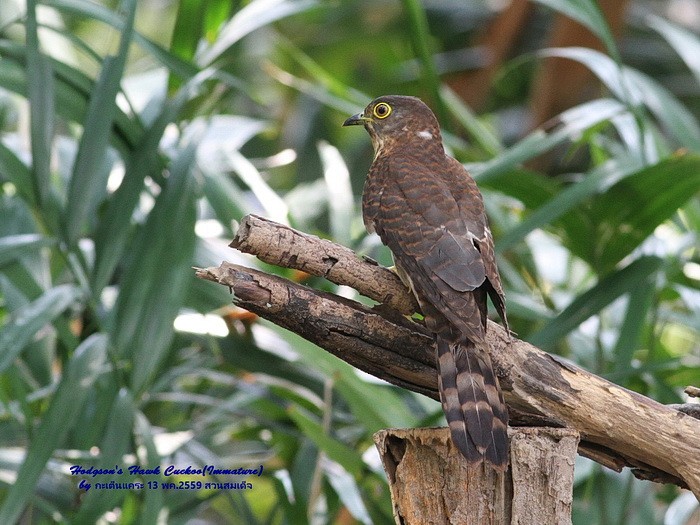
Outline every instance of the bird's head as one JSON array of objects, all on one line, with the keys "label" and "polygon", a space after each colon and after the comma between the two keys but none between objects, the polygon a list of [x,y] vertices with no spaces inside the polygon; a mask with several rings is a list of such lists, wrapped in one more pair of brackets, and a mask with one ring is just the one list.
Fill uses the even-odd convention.
[{"label": "bird's head", "polygon": [[350,117],[344,122],[342,126],[363,125],[371,137],[376,156],[391,149],[396,145],[422,147],[437,145],[442,149],[442,141],[437,120],[430,108],[418,98],[408,96],[389,95],[376,98],[368,104],[364,111]]}]

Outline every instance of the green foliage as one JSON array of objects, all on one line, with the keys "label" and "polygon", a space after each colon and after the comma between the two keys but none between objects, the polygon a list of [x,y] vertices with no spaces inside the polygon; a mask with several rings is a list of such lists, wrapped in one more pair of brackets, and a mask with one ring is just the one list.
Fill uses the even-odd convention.
[{"label": "green foliage", "polygon": [[[314,0],[179,1],[168,11],[151,11],[146,3],[123,0],[114,8],[82,0],[29,0],[25,11],[8,1],[0,9],[0,523],[204,521],[214,523],[393,523],[388,489],[372,443],[372,433],[381,428],[433,424],[442,417],[438,403],[372,380],[306,341],[230,307],[230,297],[222,287],[196,280],[191,268],[233,260],[263,266],[226,248],[239,218],[253,211],[335,240],[388,264],[388,251],[363,232],[358,200],[372,153],[366,135],[339,127],[346,115],[358,111],[373,96],[391,92],[423,95],[440,114],[452,154],[467,164],[483,189],[506,287],[511,322],[518,335],[660,402],[679,402],[682,388],[700,377],[700,242],[700,126],[697,113],[700,85],[698,36],[656,15],[643,18],[644,38],[667,43],[674,56],[649,56],[644,72],[619,49],[593,0],[539,1],[585,25],[604,41],[606,53],[580,48],[542,50],[516,58],[496,80],[495,94],[522,83],[536,62],[555,56],[577,61],[591,70],[604,84],[602,96],[561,113],[553,126],[506,139],[511,106],[527,100],[493,100],[489,113],[474,114],[440,79],[435,53],[449,51],[489,15],[480,1],[462,10],[410,0],[397,4],[325,3]],[[578,461],[573,523],[687,524],[698,505],[674,490]],[[254,488],[149,489],[148,482],[241,482],[238,476],[71,476],[71,465],[104,469],[166,466],[263,467],[263,475],[245,477]],[[661,63],[688,77],[693,94],[678,94],[656,66]],[[559,173],[544,172],[534,160],[565,151]],[[99,490],[95,483],[146,483],[141,490]],[[319,280],[313,284],[335,292],[337,288]],[[94,484],[90,491],[78,487],[82,479]]]}]

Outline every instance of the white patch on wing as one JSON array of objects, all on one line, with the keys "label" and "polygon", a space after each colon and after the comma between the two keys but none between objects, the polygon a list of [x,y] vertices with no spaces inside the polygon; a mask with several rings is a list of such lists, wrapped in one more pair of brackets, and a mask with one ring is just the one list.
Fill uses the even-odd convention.
[{"label": "white patch on wing", "polygon": [[433,134],[428,130],[422,130],[417,132],[417,136],[424,139],[428,140],[434,138]]}]

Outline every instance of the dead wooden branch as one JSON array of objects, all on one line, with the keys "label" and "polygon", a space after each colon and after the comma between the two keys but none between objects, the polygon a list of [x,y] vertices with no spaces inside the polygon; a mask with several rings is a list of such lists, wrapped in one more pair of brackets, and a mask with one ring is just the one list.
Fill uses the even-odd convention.
[{"label": "dead wooden branch", "polygon": [[418,306],[413,296],[407,293],[405,287],[397,275],[368,258],[358,259],[357,254],[348,248],[298,231],[294,229],[254,215],[249,215],[243,218],[235,237],[229,246],[242,252],[255,255],[261,260],[272,265],[299,270],[314,275],[323,277],[334,283],[350,286],[361,294],[376,300],[403,314],[409,315],[418,311]]},{"label": "dead wooden branch", "polygon": [[[580,453],[616,470],[628,465],[639,478],[688,486],[700,499],[700,420],[618,386],[517,339],[511,341],[501,326],[490,322],[488,334],[494,362],[514,424],[523,423],[574,428],[581,434]],[[350,300],[308,288],[275,276],[223,262],[220,267],[196,271],[198,276],[231,287],[236,304],[299,334],[356,367],[390,382],[437,399],[437,381],[432,340],[421,326],[384,309],[371,309]],[[329,277],[338,284],[354,285],[368,296],[382,303],[386,293],[395,305],[413,304],[409,295],[392,272],[357,257],[352,251],[338,247],[332,252],[333,264],[329,265],[327,255],[336,245],[255,216],[245,217],[232,245],[249,253],[261,254],[264,261]],[[400,306],[402,313],[412,308]]]}]

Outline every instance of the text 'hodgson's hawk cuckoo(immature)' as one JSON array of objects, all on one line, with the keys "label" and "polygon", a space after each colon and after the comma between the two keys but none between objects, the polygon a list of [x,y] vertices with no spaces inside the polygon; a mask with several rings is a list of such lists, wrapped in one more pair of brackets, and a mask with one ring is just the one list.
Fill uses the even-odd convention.
[{"label": "text 'hodgson's hawk cuckoo(immature)'", "polygon": [[347,119],[343,125],[364,125],[372,140],[375,156],[365,184],[363,196],[363,218],[369,232],[375,231],[392,252],[398,274],[416,296],[428,327],[436,338],[440,396],[453,441],[470,464],[480,463],[485,460],[499,470],[508,466],[507,411],[491,362],[489,348],[485,338],[487,323],[487,294],[491,297],[506,328],[505,299],[495,260],[493,241],[478,188],[463,166],[445,153],[437,119],[429,108],[418,98],[403,96],[383,96],[372,101],[362,112]]}]

